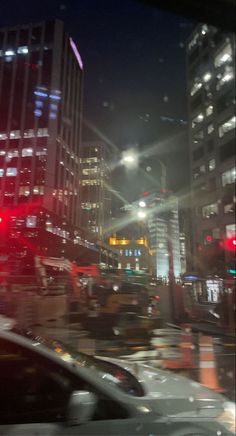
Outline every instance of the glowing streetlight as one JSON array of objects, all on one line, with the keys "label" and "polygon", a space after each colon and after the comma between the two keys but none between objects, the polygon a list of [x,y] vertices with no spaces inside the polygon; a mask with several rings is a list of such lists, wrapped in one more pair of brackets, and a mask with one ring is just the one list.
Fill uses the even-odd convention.
[{"label": "glowing streetlight", "polygon": [[142,200],[139,202],[139,207],[143,208],[146,207],[146,202]]},{"label": "glowing streetlight", "polygon": [[138,155],[136,151],[132,149],[131,149],[124,151],[122,154],[122,158],[121,163],[128,168],[137,166],[138,164]]},{"label": "glowing streetlight", "polygon": [[137,212],[137,214],[138,218],[142,219],[146,218],[147,215],[146,212],[140,210],[140,211]]},{"label": "glowing streetlight", "polygon": [[128,155],[123,158],[123,162],[128,163],[133,163],[135,161],[135,157],[132,155]]}]

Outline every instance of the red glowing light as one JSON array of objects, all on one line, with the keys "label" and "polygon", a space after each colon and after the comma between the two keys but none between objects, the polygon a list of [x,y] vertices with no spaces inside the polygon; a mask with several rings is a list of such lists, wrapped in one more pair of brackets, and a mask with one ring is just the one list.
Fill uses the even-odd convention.
[{"label": "red glowing light", "polygon": [[213,238],[211,235],[206,235],[205,240],[208,242],[212,242]]},{"label": "red glowing light", "polygon": [[226,240],[226,244],[225,244],[227,249],[230,250],[235,251],[236,249],[236,237],[234,236],[235,237],[227,238]]},{"label": "red glowing light", "polygon": [[149,194],[149,192],[148,191],[144,191],[143,194],[143,196],[148,196]]}]

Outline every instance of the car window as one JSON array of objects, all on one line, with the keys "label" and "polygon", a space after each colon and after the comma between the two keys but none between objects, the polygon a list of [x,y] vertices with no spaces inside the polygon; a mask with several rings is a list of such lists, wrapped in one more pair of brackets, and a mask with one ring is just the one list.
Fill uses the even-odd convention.
[{"label": "car window", "polygon": [[66,422],[67,408],[70,396],[73,391],[84,390],[92,392],[96,395],[97,401],[97,405],[92,420],[119,419],[126,418],[128,415],[127,411],[119,403],[108,397],[90,384],[84,380],[44,357],[8,340],[0,339],[0,420],[1,424],[9,424],[51,422]]},{"label": "car window", "polygon": [[[76,351],[73,347],[66,345],[61,342],[50,339],[47,337],[36,335],[33,332],[25,330],[20,330],[14,327],[14,331],[20,335],[28,337],[30,340],[39,342],[62,357],[68,355],[76,361],[79,366],[85,367],[96,371],[97,375],[106,382],[116,386],[124,392],[130,395],[137,396],[144,396],[144,391],[142,386],[139,382],[131,373],[120,366],[110,362],[101,360],[89,355]],[[131,313],[122,315],[123,321],[129,323],[126,325],[132,325],[135,321],[135,314]]]},{"label": "car window", "polygon": [[60,367],[50,363],[44,359],[40,359],[36,354],[28,352],[27,350],[17,345],[1,339],[0,344],[0,383],[1,387],[0,394],[0,420],[5,423],[56,422],[65,421],[66,408],[72,388],[71,381],[64,371]]}]

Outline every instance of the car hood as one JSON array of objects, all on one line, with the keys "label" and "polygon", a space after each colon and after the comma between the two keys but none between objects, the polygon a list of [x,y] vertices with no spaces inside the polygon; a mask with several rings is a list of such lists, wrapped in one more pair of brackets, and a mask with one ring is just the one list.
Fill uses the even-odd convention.
[{"label": "car hood", "polygon": [[153,411],[158,410],[158,413],[170,416],[207,416],[218,416],[223,409],[223,405],[226,400],[224,397],[213,391],[204,387],[200,384],[183,376],[178,375],[169,371],[155,368],[145,364],[139,363],[131,363],[121,359],[102,357],[99,356],[100,359],[109,361],[125,369],[134,375],[142,385],[145,392],[145,400],[147,400]]}]

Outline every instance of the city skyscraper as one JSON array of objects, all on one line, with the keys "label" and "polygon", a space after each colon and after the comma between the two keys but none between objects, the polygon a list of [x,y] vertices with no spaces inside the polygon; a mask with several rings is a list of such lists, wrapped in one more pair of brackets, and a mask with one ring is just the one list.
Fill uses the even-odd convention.
[{"label": "city skyscraper", "polygon": [[[25,248],[29,243],[36,246],[46,254],[72,255],[73,248],[82,243],[83,238],[79,232],[79,161],[82,111],[83,81],[83,64],[78,50],[72,38],[67,34],[61,21],[55,20],[0,29],[0,207],[7,215],[9,226],[9,239],[13,245]],[[21,240],[17,237],[20,229]]]},{"label": "city skyscraper", "polygon": [[213,27],[204,24],[197,26],[187,42],[188,93],[190,148],[191,181],[192,201],[192,227],[193,231],[192,256],[194,265],[196,270],[203,273],[222,273],[222,266],[227,263],[227,255],[224,251],[224,240],[229,237],[235,235],[236,230],[235,223],[235,188],[234,184],[236,179],[235,156],[235,127],[236,123],[235,110],[235,34],[225,34]]},{"label": "city skyscraper", "polygon": [[111,172],[110,168],[111,156],[111,151],[110,147],[107,143],[100,141],[91,141],[82,143],[80,160],[81,172],[80,188],[81,198],[81,220],[80,224],[82,229],[88,230],[93,236],[95,238],[102,241],[107,234],[106,231],[111,219]]},{"label": "city skyscraper", "polygon": [[[173,268],[173,273],[176,278],[179,278],[181,274],[181,258],[180,241],[179,220],[178,201],[177,197],[168,192],[144,192],[142,197],[128,206],[123,206],[127,211],[133,215],[133,221],[139,221],[143,222],[143,239],[147,240],[147,244],[151,251],[152,270],[155,275],[165,280],[168,280],[170,271],[170,267]],[[133,231],[135,231],[135,224],[133,227]]]}]

